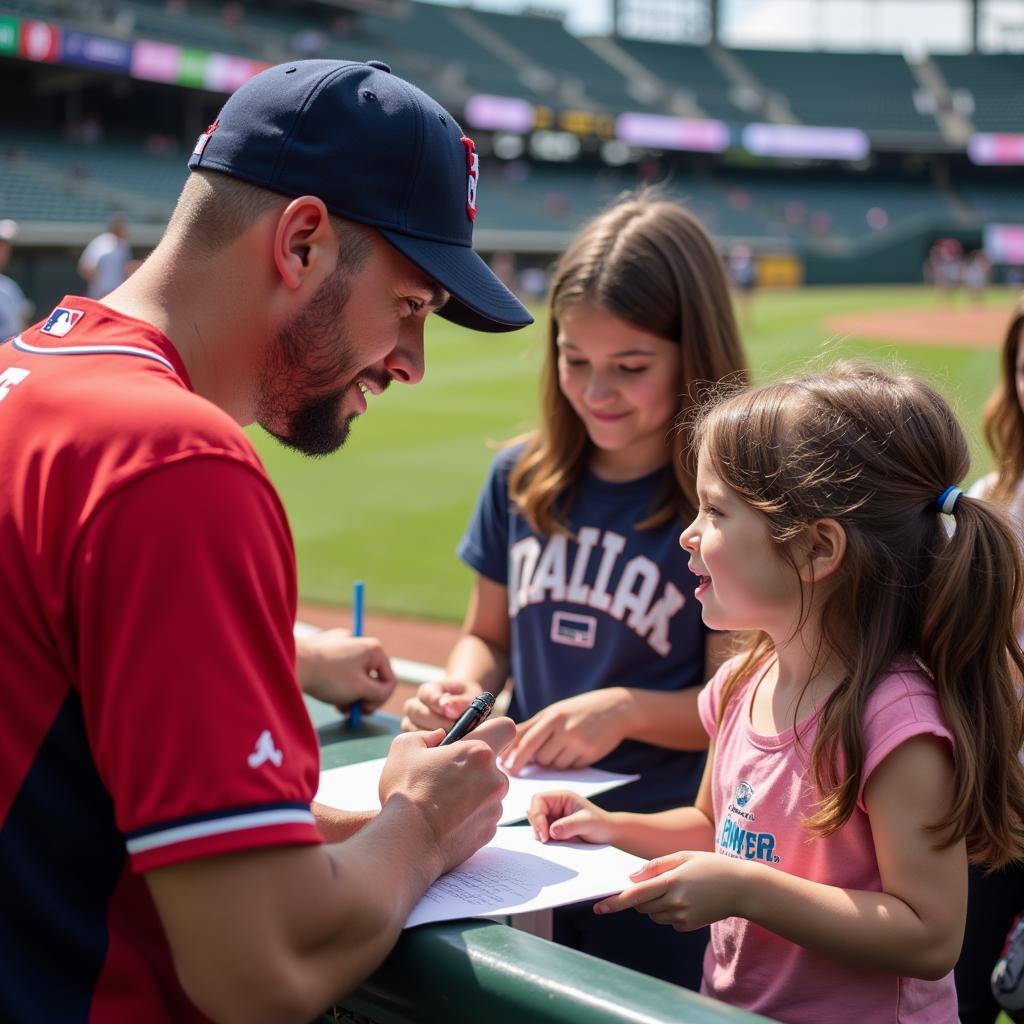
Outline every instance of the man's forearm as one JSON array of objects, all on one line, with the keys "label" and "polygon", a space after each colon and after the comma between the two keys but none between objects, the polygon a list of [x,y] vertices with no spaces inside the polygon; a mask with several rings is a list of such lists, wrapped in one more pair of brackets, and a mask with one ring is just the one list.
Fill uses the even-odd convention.
[{"label": "man's forearm", "polygon": [[310,806],[318,828],[326,843],[336,843],[349,839],[377,816],[378,811],[346,811],[315,802]]}]

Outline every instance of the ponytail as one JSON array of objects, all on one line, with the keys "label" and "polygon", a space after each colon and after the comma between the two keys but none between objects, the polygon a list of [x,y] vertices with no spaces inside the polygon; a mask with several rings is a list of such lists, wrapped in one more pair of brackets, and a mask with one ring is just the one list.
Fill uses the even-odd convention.
[{"label": "ponytail", "polygon": [[1024,771],[1016,754],[1024,744],[1021,683],[1024,678],[1024,657],[1015,636],[1014,619],[1024,593],[1019,541],[1003,517],[987,503],[959,495],[955,503],[955,530],[932,560],[925,578],[920,655],[932,674],[946,720],[956,738],[955,792],[948,817],[932,826],[937,831],[949,829],[948,843],[965,837],[969,856],[997,867],[1024,854]]}]

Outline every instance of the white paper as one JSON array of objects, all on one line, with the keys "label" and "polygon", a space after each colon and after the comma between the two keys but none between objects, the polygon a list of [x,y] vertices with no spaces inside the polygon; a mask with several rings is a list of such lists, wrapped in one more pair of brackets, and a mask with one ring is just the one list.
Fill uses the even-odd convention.
[{"label": "white paper", "polygon": [[[505,825],[525,819],[532,798],[535,794],[558,789],[568,789],[585,797],[590,797],[636,780],[639,776],[614,773],[592,768],[561,771],[530,764],[517,776],[509,776],[510,787],[503,801],[503,811],[499,824]],[[381,758],[322,771],[315,799],[319,802],[339,809],[356,811],[380,809],[378,790],[385,759]]]},{"label": "white paper", "polygon": [[503,916],[541,910],[589,899],[596,900],[626,888],[630,883],[629,874],[647,862],[610,846],[594,845],[576,841],[539,843],[530,827],[498,828],[495,838],[459,867],[438,879],[427,891],[408,917],[404,927],[463,918]]}]

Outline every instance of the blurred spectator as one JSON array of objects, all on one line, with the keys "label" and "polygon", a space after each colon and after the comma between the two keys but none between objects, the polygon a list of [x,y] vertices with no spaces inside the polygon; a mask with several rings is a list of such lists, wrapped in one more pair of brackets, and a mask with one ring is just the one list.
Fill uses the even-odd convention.
[{"label": "blurred spectator", "polygon": [[161,154],[176,153],[179,148],[178,142],[173,136],[159,132],[153,132],[146,136],[144,143],[145,150],[150,153]]},{"label": "blurred spectator", "polygon": [[78,262],[78,273],[87,284],[87,293],[90,298],[99,299],[121,284],[126,276],[126,266],[131,257],[131,250],[128,241],[128,225],[123,215],[117,214],[111,218],[106,231],[97,236],[87,245]]},{"label": "blurred spectator", "polygon": [[749,246],[742,244],[736,244],[730,250],[727,264],[728,276],[741,309],[744,322],[749,323],[751,315],[753,296],[756,287],[757,267],[753,252]]},{"label": "blurred spectator", "polygon": [[1024,1024],[1024,917],[1020,917],[1007,942],[1006,950],[994,969],[991,981],[993,995],[1006,1014],[1014,1024]]},{"label": "blurred spectator", "polygon": [[10,259],[14,239],[17,233],[17,226],[14,220],[0,220],[0,343],[20,332],[25,326],[32,312],[32,305],[16,282],[4,274]]},{"label": "blurred spectator", "polygon": [[808,216],[808,211],[805,205],[798,201],[788,201],[784,207],[784,218],[787,223],[795,225],[802,225],[806,223]]},{"label": "blurred spectator", "polygon": [[880,207],[874,206],[867,211],[866,220],[869,226],[874,230],[883,230],[889,225],[889,216],[886,210]]},{"label": "blurred spectator", "polygon": [[510,252],[502,250],[494,253],[490,262],[491,270],[506,287],[514,292],[516,288],[516,275],[515,256]]},{"label": "blurred spectator", "polygon": [[982,304],[984,297],[984,291],[989,282],[991,270],[991,264],[985,252],[979,249],[971,253],[963,262],[962,279],[968,295],[975,304]]},{"label": "blurred spectator", "polygon": [[304,27],[294,34],[291,41],[291,47],[297,57],[302,58],[311,58],[322,54],[327,48],[328,40],[324,33],[313,27]]},{"label": "blurred spectator", "polygon": [[556,189],[545,192],[543,201],[545,214],[549,216],[562,216],[568,212],[570,208],[570,202],[568,194],[561,190]]},{"label": "blurred spectator", "polygon": [[831,233],[832,227],[832,217],[827,211],[821,210],[817,210],[811,216],[809,222],[809,227],[814,234],[821,236],[825,236]]},{"label": "blurred spectator", "polygon": [[102,125],[99,119],[95,113],[89,113],[83,119],[78,128],[77,135],[79,140],[86,145],[97,145],[102,139],[104,134]]},{"label": "blurred spectator", "polygon": [[926,275],[935,287],[942,299],[947,300],[952,299],[961,282],[961,267],[962,247],[958,239],[944,238],[935,241],[930,250],[926,270]]},{"label": "blurred spectator", "polygon": [[220,13],[221,19],[224,24],[231,27],[236,27],[244,21],[245,14],[245,10],[242,4],[236,0],[229,0],[229,2],[222,4]]},{"label": "blurred spectator", "polygon": [[547,292],[549,279],[548,273],[543,267],[531,266],[524,269],[520,276],[520,288],[527,304],[539,302],[544,299]]},{"label": "blurred spectator", "polygon": [[[983,864],[971,864],[968,869],[967,916],[961,954],[954,971],[959,1007],[958,1019],[963,1024],[996,1024],[1001,1006],[1013,1022],[1024,1022],[1022,971],[1024,960],[1024,934],[1013,926],[1024,908],[1024,861],[1017,861],[993,872]],[[1019,385],[1024,366],[1024,304],[1019,300],[1008,325],[999,358],[999,378],[982,414],[982,433],[996,469],[974,483],[967,496],[993,502],[1007,513],[1007,521],[1019,538],[1024,537],[1024,393]],[[1018,642],[1024,641],[1024,612],[1018,612],[1014,624]],[[1011,948],[1005,949],[1010,932]]]}]

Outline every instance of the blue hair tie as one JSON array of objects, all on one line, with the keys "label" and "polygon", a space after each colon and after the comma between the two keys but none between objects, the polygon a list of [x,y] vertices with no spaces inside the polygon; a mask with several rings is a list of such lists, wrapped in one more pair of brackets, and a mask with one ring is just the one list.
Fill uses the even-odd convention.
[{"label": "blue hair tie", "polygon": [[953,514],[958,500],[963,495],[963,491],[955,485],[951,485],[940,494],[936,500],[936,506],[941,513],[949,515]]}]

